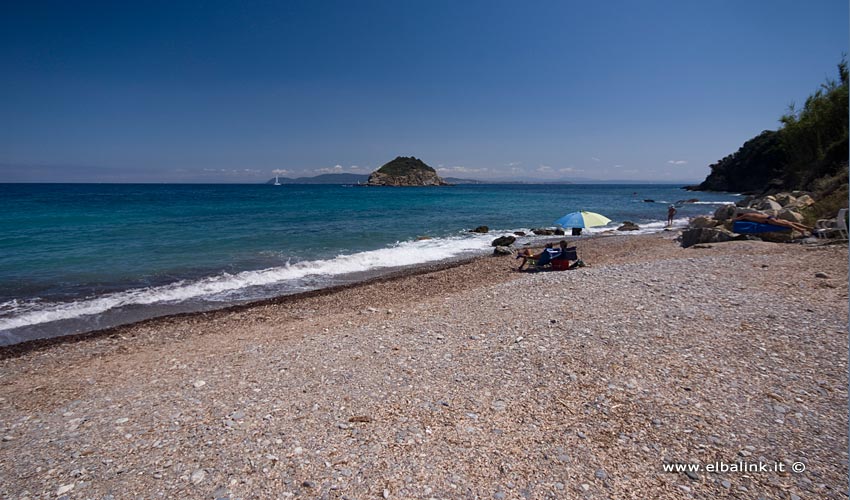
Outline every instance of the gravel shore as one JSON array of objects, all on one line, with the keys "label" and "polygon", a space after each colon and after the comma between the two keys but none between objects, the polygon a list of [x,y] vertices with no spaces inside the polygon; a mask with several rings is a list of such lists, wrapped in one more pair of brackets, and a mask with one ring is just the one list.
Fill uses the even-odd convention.
[{"label": "gravel shore", "polygon": [[[590,266],[566,272],[518,273],[512,257],[486,257],[454,266],[232,310],[152,320],[70,342],[39,343],[0,350],[0,498],[489,498],[847,498],[848,454],[848,245],[810,246],[743,241],[682,249],[668,232],[654,235],[597,237],[579,241],[579,256]],[[761,463],[781,471],[665,472],[664,464],[715,464]]]}]

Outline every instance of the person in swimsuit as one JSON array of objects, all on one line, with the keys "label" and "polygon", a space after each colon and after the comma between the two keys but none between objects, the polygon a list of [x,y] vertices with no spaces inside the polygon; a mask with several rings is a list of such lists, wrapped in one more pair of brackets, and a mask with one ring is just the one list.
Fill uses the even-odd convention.
[{"label": "person in swimsuit", "polygon": [[742,214],[735,218],[734,221],[747,221],[778,226],[787,228],[798,231],[804,234],[811,233],[812,228],[795,222],[776,218],[777,217],[759,213],[745,213],[747,214]]}]

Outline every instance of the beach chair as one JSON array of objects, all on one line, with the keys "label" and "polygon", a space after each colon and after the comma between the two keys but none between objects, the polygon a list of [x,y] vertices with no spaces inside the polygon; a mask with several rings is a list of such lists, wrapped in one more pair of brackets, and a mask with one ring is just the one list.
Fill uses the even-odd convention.
[{"label": "beach chair", "polygon": [[813,232],[816,237],[821,238],[826,238],[830,237],[837,232],[840,237],[844,239],[848,239],[847,217],[848,209],[844,208],[839,210],[837,216],[833,219],[822,219],[817,221]]}]

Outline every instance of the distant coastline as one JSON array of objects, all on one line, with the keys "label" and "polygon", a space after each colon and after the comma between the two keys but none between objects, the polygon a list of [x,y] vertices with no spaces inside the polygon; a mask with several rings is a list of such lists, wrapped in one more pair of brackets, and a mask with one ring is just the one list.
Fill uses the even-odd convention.
[{"label": "distant coastline", "polygon": [[[447,183],[455,185],[473,185],[477,184],[498,185],[563,185],[586,184],[609,185],[639,185],[643,184],[652,185],[681,185],[683,190],[693,184],[687,181],[673,182],[644,181],[636,180],[601,180],[591,179],[569,180],[521,179],[516,180],[500,179],[473,179],[450,177],[443,178]],[[363,174],[337,173],[339,174],[322,174],[314,176],[304,176],[295,178],[277,177],[280,185],[291,184],[327,184],[331,185],[358,184],[365,184],[370,176]],[[274,185],[276,178],[271,178],[263,183],[269,185]]]}]

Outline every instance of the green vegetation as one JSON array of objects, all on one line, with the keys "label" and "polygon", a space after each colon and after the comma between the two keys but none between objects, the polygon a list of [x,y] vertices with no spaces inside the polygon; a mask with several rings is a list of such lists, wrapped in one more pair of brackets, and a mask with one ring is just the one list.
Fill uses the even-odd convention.
[{"label": "green vegetation", "polygon": [[418,170],[436,173],[434,169],[415,157],[402,157],[400,156],[387,163],[377,170],[378,172],[392,176],[404,176]]},{"label": "green vegetation", "polygon": [[752,192],[767,194],[784,190],[804,190],[813,192],[819,201],[813,217],[824,215],[834,216],[838,208],[847,207],[848,191],[848,76],[847,60],[842,59],[838,66],[839,81],[829,79],[813,94],[809,96],[799,111],[792,103],[787,114],[779,118],[782,125],[777,131],[765,131],[747,142],[736,152],[711,165],[711,173],[701,185],[689,187],[696,190]]}]

